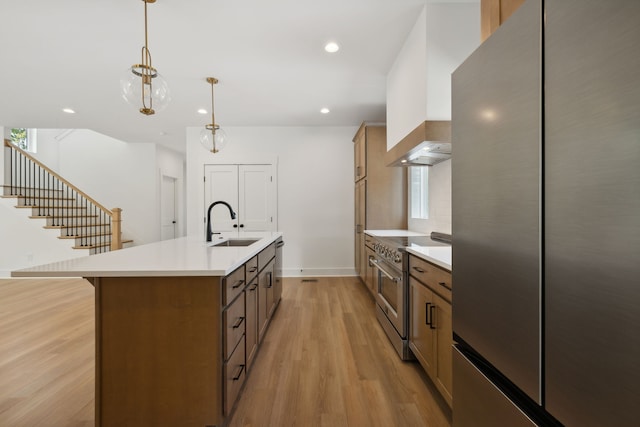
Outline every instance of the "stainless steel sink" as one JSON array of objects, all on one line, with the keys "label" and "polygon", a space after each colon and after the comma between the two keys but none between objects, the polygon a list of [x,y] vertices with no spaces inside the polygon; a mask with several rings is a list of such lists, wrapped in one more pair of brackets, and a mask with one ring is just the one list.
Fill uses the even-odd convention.
[{"label": "stainless steel sink", "polygon": [[227,239],[217,243],[212,243],[211,246],[220,246],[237,247],[241,247],[248,246],[260,240],[261,239],[256,239],[248,238],[244,239],[238,238],[230,238],[232,239]]}]

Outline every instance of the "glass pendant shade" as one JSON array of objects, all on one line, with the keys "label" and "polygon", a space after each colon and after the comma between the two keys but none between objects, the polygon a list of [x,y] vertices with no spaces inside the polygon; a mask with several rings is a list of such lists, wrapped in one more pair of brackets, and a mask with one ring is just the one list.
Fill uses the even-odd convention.
[{"label": "glass pendant shade", "polygon": [[200,142],[204,148],[213,153],[217,153],[225,147],[227,142],[227,137],[225,132],[220,128],[216,125],[215,127],[218,128],[212,130],[211,125],[207,125],[200,133]]},{"label": "glass pendant shade", "polygon": [[127,69],[120,81],[121,87],[121,94],[127,103],[139,109],[142,114],[150,115],[165,109],[169,103],[171,98],[169,88],[165,79],[159,74],[155,68],[139,64],[136,64]]}]

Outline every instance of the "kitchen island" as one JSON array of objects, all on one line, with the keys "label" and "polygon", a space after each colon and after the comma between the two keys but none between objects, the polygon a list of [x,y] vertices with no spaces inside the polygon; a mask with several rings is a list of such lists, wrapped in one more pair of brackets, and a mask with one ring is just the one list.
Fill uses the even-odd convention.
[{"label": "kitchen island", "polygon": [[12,272],[13,277],[84,277],[95,286],[96,315],[96,426],[221,426],[227,423],[261,339],[280,298],[280,282],[276,270],[276,247],[282,233],[252,233],[215,235],[213,243],[241,238],[245,240],[255,237],[255,242],[235,242],[246,246],[213,246],[196,237],[187,237],[144,245],[117,251],[29,268]]}]

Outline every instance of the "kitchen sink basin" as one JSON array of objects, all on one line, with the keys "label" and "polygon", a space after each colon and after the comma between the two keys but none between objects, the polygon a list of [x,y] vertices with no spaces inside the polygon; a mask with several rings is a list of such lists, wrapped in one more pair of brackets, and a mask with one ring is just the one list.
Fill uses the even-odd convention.
[{"label": "kitchen sink basin", "polygon": [[260,240],[261,239],[256,239],[248,238],[244,239],[236,238],[230,238],[232,239],[227,239],[217,243],[212,243],[211,246],[221,247],[225,246],[232,247],[241,247],[248,246]]}]

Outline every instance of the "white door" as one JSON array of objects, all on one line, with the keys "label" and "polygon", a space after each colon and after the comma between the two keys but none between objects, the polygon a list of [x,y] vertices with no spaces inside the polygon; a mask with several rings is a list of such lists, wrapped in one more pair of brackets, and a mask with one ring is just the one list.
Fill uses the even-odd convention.
[{"label": "white door", "polygon": [[176,201],[177,179],[173,177],[162,175],[161,188],[161,240],[174,239],[176,236],[176,228],[177,222],[176,217]]},{"label": "white door", "polygon": [[[206,220],[209,207],[214,201],[223,201],[229,204],[235,213],[238,214],[238,165],[205,165],[205,210],[204,215],[206,228]],[[210,217],[211,219],[211,228],[213,232],[230,231],[237,229],[237,218],[233,220],[227,207],[221,204],[212,208]]]},{"label": "white door", "polygon": [[276,197],[276,184],[273,179],[272,165],[205,165],[205,228],[207,211],[211,203],[221,200],[229,203],[237,215],[236,220],[231,220],[228,209],[223,205],[216,205],[211,212],[212,232],[240,230],[245,231],[276,231],[275,208],[277,204]]},{"label": "white door", "polygon": [[271,165],[239,165],[239,210],[241,214],[239,218],[239,226],[245,230],[258,231],[274,231],[273,214],[271,188],[274,187],[272,180]]}]

